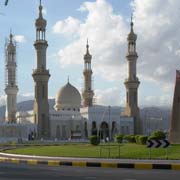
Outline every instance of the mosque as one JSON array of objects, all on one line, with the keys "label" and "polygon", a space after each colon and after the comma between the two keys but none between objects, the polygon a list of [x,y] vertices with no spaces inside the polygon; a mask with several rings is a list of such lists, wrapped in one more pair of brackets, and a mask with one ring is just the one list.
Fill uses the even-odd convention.
[{"label": "mosque", "polygon": [[138,56],[136,50],[136,44],[137,36],[134,32],[132,18],[131,21],[131,30],[127,37],[128,45],[128,51],[126,57],[128,64],[128,77],[124,82],[126,89],[126,105],[125,110],[118,107],[96,105],[93,103],[94,93],[92,86],[92,76],[93,72],[91,67],[92,59],[92,54],[91,56],[88,41],[86,45],[86,51],[84,57],[84,67],[83,71],[84,83],[82,94],[68,80],[66,84],[58,90],[55,99],[54,109],[50,111],[48,101],[48,81],[50,77],[50,72],[46,66],[46,50],[48,46],[48,43],[46,39],[46,21],[43,17],[42,10],[43,8],[40,0],[39,11],[39,17],[35,20],[36,34],[36,39],[34,45],[36,52],[36,67],[33,71],[32,76],[34,80],[34,107],[32,111],[26,112],[17,112],[16,103],[16,99],[18,91],[18,86],[16,82],[16,70],[17,66],[16,59],[16,45],[13,39],[13,35],[10,33],[9,41],[6,44],[6,83],[5,92],[7,96],[5,122],[0,124],[0,137],[6,139],[10,138],[28,140],[31,134],[32,136],[38,139],[67,140],[74,139],[86,139],[92,135],[99,135],[103,139],[107,138],[112,139],[117,134],[138,134],[141,132],[138,102],[138,87],[140,82],[136,75],[136,63]]}]

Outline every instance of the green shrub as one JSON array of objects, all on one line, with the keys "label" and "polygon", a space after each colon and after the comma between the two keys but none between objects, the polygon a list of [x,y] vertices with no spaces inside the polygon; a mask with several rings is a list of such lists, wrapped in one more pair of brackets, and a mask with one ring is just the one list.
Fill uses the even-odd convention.
[{"label": "green shrub", "polygon": [[155,131],[150,135],[152,136],[159,140],[164,139],[166,138],[166,134],[162,131],[161,131],[157,130],[159,131]]},{"label": "green shrub", "polygon": [[136,144],[140,144],[139,139],[139,137],[142,135],[135,135],[135,140]]},{"label": "green shrub", "polygon": [[148,137],[148,140],[158,140],[158,137],[152,135]]},{"label": "green shrub", "polygon": [[148,138],[149,137],[145,136],[142,135],[138,137],[139,144],[145,145]]},{"label": "green shrub", "polygon": [[125,135],[123,139],[126,140],[131,143],[135,143],[135,136],[133,135]]},{"label": "green shrub", "polygon": [[90,140],[90,144],[95,145],[99,145],[100,143],[100,138],[98,136],[92,135],[94,136],[90,136],[89,139]]},{"label": "green shrub", "polygon": [[115,136],[115,141],[118,143],[122,143],[123,139],[123,135],[119,134]]}]

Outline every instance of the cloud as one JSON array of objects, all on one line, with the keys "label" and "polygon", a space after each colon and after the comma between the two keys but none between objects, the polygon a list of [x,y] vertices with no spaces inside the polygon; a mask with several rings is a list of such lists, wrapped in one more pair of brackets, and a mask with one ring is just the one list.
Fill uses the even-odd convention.
[{"label": "cloud", "polygon": [[104,89],[96,89],[95,92],[95,104],[105,105],[120,106],[124,106],[124,98],[126,97],[122,96],[121,97],[121,93],[120,91],[117,87],[113,86],[115,87]]},{"label": "cloud", "polygon": [[[125,66],[125,61],[124,59],[126,48],[125,44],[126,40],[126,36],[128,32],[128,29],[124,20],[122,16],[114,13],[111,5],[104,0],[99,0],[95,2],[86,2],[81,5],[80,11],[84,11],[88,13],[85,21],[82,21],[69,17],[63,21],[58,21],[53,27],[54,32],[62,33],[70,35],[74,33],[80,38],[78,38],[64,48],[59,50],[58,54],[60,63],[63,67],[74,64],[78,65],[83,63],[83,55],[85,51],[86,40],[88,37],[90,46],[90,51],[93,57],[92,63],[94,72],[98,73],[105,78],[109,80],[113,80],[121,77],[124,78],[125,76],[125,70],[123,69]],[[114,72],[114,68],[116,69]]]},{"label": "cloud", "polygon": [[[19,93],[17,96],[17,101],[20,102],[34,99],[34,94],[32,93],[21,93],[23,94]],[[6,104],[6,95],[2,95],[1,97],[0,95],[0,106],[2,106]]]},{"label": "cloud", "polygon": [[26,40],[25,36],[21,35],[15,35],[14,38],[15,41],[19,43],[23,43],[27,41]]},{"label": "cloud", "polygon": [[70,16],[68,18],[62,21],[59,21],[55,23],[55,24],[52,28],[53,32],[59,34],[73,34],[78,33],[80,26],[80,21],[77,19]]},{"label": "cloud", "polygon": [[132,4],[134,10],[134,14],[135,28],[138,35],[138,49],[140,56],[140,61],[144,61],[147,63],[139,68],[139,73],[144,75],[153,79],[157,82],[162,85],[170,84],[174,83],[175,75],[175,71],[179,64],[179,53],[180,45],[178,39],[180,35],[180,31],[178,31],[179,25],[178,25],[180,13],[178,8],[176,8],[180,6],[180,1],[176,0],[171,1],[171,0],[167,1],[159,0],[135,0]]},{"label": "cloud", "polygon": [[140,101],[141,107],[145,107],[144,106],[146,107],[152,105],[159,107],[170,107],[172,103],[172,99],[170,95],[166,94],[167,95],[155,96],[148,96],[143,99],[143,102],[142,100]]},{"label": "cloud", "polygon": [[2,106],[6,104],[6,96],[4,95],[2,96],[1,94],[0,99],[0,106]]},{"label": "cloud", "polygon": [[47,15],[47,9],[43,7],[43,10],[42,11],[43,15]]},{"label": "cloud", "polygon": [[20,102],[34,99],[34,93],[28,92],[26,93],[21,93],[23,94],[19,93],[17,98],[18,102]]}]

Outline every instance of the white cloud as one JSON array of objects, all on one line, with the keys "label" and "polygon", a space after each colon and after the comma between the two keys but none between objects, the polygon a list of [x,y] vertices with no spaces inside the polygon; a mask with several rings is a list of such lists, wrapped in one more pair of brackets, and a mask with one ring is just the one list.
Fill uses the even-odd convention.
[{"label": "white cloud", "polygon": [[6,96],[4,95],[2,96],[1,94],[0,99],[0,106],[2,106],[6,104]]},{"label": "white cloud", "polygon": [[65,34],[71,34],[78,33],[80,26],[80,21],[77,19],[70,16],[68,18],[62,21],[60,21],[56,22],[56,23],[53,27],[52,29],[54,33]]},{"label": "white cloud", "polygon": [[21,35],[16,35],[13,37],[16,42],[20,43],[24,43],[26,40],[25,36]]},{"label": "white cloud", "polygon": [[34,99],[34,93],[28,92],[26,93],[21,93],[23,94],[19,93],[17,98],[18,102],[20,102]]},{"label": "white cloud", "polygon": [[[19,93],[17,96],[17,101],[20,102],[28,100],[30,100],[34,99],[34,94],[32,93],[21,93],[23,94]],[[6,95],[1,95],[0,98],[0,106],[2,106],[6,104]]]},{"label": "white cloud", "polygon": [[180,45],[178,39],[180,35],[180,31],[178,31],[179,25],[178,25],[180,13],[178,8],[176,8],[180,6],[180,1],[176,0],[171,1],[171,0],[166,1],[162,0],[135,0],[133,4],[134,10],[134,14],[135,28],[138,35],[138,46],[140,57],[140,61],[144,61],[147,63],[139,69],[140,74],[150,77],[159,83],[164,83],[164,85],[174,83],[175,75],[175,71],[179,66],[179,59],[178,52]]},{"label": "white cloud", "polygon": [[172,103],[172,99],[170,95],[166,94],[167,95],[155,96],[148,96],[143,99],[143,102],[142,99],[140,103],[142,107],[143,106],[147,106],[152,105],[159,107],[163,107],[162,106],[166,107],[170,107]]},{"label": "white cloud", "polygon": [[[124,72],[125,72],[122,68],[125,62],[124,58],[126,49],[125,45],[126,37],[128,30],[122,16],[114,13],[111,5],[104,0],[99,0],[95,2],[86,2],[82,4],[80,10],[86,11],[88,14],[85,21],[81,22],[71,17],[70,19],[75,23],[69,23],[68,18],[63,21],[59,21],[53,26],[54,32],[65,33],[70,35],[75,32],[78,38],[74,41],[63,49],[60,49],[58,53],[60,62],[62,66],[66,66],[74,64],[83,64],[83,55],[85,51],[86,40],[88,37],[90,46],[90,51],[93,57],[93,71],[110,80],[117,79],[124,76]],[[117,68],[114,72],[113,68]]]},{"label": "white cloud", "polygon": [[42,11],[43,15],[47,15],[47,9],[43,7],[43,10]]},{"label": "white cloud", "polygon": [[121,97],[121,93],[120,90],[116,87],[111,87],[113,88],[101,89],[96,89],[95,92],[95,104],[105,105],[120,106],[124,106],[124,98],[126,97],[122,96]]}]

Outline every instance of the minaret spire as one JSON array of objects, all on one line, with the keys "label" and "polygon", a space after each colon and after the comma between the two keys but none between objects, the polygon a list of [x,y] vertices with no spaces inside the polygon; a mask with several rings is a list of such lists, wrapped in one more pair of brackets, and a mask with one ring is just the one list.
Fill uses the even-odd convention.
[{"label": "minaret spire", "polygon": [[84,77],[84,89],[82,94],[83,98],[83,106],[85,107],[92,106],[93,104],[93,99],[94,93],[92,89],[92,76],[91,61],[92,57],[89,52],[89,43],[87,38],[86,50],[86,54],[84,56],[84,69],[83,73]]},{"label": "minaret spire", "polygon": [[5,92],[7,96],[6,103],[6,121],[9,123],[16,123],[16,119],[17,103],[17,98],[18,88],[16,78],[17,71],[16,52],[16,43],[17,42],[13,41],[13,36],[11,30],[10,31],[9,38],[7,44],[6,42],[5,51],[5,57],[6,55],[5,64],[5,74],[6,72],[5,81]]},{"label": "minaret spire", "polygon": [[43,9],[41,2],[41,0],[40,0],[39,7],[39,18],[43,18],[42,11],[42,7]]},{"label": "minaret spire", "polygon": [[133,12],[131,15],[131,23],[130,24],[131,28],[131,32],[133,32],[133,24],[134,26],[133,19]]},{"label": "minaret spire", "polygon": [[13,40],[12,30],[10,27],[10,33],[9,38],[11,44]]},{"label": "minaret spire", "polygon": [[128,51],[126,57],[126,58],[128,62],[128,77],[125,81],[126,91],[126,104],[125,113],[123,113],[127,116],[133,117],[134,119],[134,132],[135,134],[139,134],[141,133],[140,124],[139,110],[138,103],[138,87],[140,83],[136,72],[136,64],[138,56],[136,50],[136,45],[137,35],[134,33],[133,28],[133,17],[131,14],[131,22],[130,24],[131,28],[130,33],[129,33],[127,38],[128,44]]},{"label": "minaret spire", "polygon": [[37,125],[38,133],[38,138],[44,138],[46,139],[50,137],[50,129],[49,114],[48,93],[48,81],[50,77],[49,71],[46,67],[46,50],[48,46],[48,44],[46,40],[46,24],[47,24],[45,19],[43,19],[42,12],[43,6],[42,8],[41,0],[40,0],[39,11],[39,16],[36,20],[35,22],[36,30],[36,39],[34,45],[36,51],[37,57],[36,55],[37,58],[36,63],[37,61],[36,69],[34,70],[32,75],[35,83],[34,93],[35,91],[34,106],[34,120]]},{"label": "minaret spire", "polygon": [[89,49],[88,38],[87,39],[86,50],[86,54],[89,54]]}]

